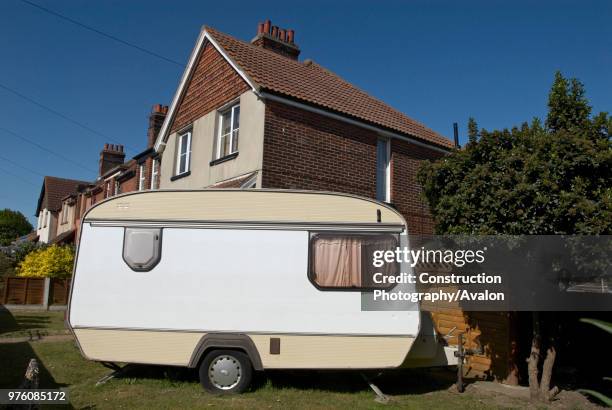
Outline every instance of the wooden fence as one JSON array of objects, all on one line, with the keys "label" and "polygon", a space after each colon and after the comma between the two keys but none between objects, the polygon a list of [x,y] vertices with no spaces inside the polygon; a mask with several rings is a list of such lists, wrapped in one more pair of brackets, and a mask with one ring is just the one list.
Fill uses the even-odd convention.
[{"label": "wooden fence", "polygon": [[0,279],[1,283],[0,288],[0,303],[4,305],[41,305],[45,306],[54,305],[66,305],[68,302],[71,279],[39,278],[4,277]]}]

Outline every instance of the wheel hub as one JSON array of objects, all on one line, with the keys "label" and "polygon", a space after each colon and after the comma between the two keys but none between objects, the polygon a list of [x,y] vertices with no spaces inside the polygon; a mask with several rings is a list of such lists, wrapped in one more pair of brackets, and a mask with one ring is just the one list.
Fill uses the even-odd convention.
[{"label": "wheel hub", "polygon": [[214,359],[209,366],[209,378],[212,384],[217,388],[223,390],[228,390],[233,388],[240,382],[242,375],[242,370],[239,362],[235,357],[228,355],[222,355]]}]

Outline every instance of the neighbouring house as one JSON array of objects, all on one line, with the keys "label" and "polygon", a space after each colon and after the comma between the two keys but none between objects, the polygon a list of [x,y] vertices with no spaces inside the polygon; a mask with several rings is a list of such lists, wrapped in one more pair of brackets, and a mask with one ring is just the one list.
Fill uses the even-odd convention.
[{"label": "neighbouring house", "polygon": [[[301,51],[297,44],[294,31],[272,26],[269,20],[258,25],[256,36],[249,43],[205,26],[198,38],[154,146],[161,159],[161,189],[242,188],[274,188],[336,191],[369,197],[390,203],[403,214],[413,234],[433,233],[433,223],[416,177],[421,161],[441,158],[455,146],[450,140],[354,86],[312,60],[298,60]],[[451,342],[456,341],[456,332],[467,331],[468,346],[474,347],[476,341],[487,341],[484,354],[471,357],[467,366],[474,375],[487,374],[503,381],[509,374],[510,339],[508,314],[493,312],[468,313],[456,309],[432,313],[440,335],[454,332]]]},{"label": "neighbouring house", "polygon": [[79,187],[86,186],[89,182],[54,177],[50,176],[44,176],[43,184],[36,208],[37,226],[36,230],[39,241],[43,243],[61,243],[66,240],[67,224],[73,222],[69,214],[72,211],[65,206],[63,199],[70,195],[74,194],[78,191]]},{"label": "neighbouring house", "polygon": [[118,194],[140,190],[153,189],[159,188],[159,181],[160,171],[158,155],[153,148],[156,136],[166,115],[168,107],[158,104],[153,106],[149,119],[149,125],[147,135],[147,148],[125,162],[126,155],[124,146],[119,144],[105,144],[99,156],[98,169],[98,177],[94,182],[82,182],[77,189],[62,198],[60,218],[61,222],[58,229],[58,235],[66,242],[78,242],[80,229],[80,220],[87,210],[100,201]]}]

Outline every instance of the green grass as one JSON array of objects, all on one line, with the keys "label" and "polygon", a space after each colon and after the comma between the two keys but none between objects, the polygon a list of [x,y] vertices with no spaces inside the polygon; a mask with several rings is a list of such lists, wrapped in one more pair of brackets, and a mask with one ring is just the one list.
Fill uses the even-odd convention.
[{"label": "green grass", "polygon": [[110,371],[100,365],[83,359],[73,341],[43,342],[0,344],[0,356],[2,360],[2,369],[0,373],[0,388],[16,387],[20,383],[29,359],[34,357],[38,359],[41,367],[40,380],[41,388],[68,387],[72,405],[76,408],[92,406],[99,408],[233,408],[350,408],[357,409],[390,408],[425,409],[434,408],[447,409],[468,408],[475,409],[496,408],[471,395],[447,391],[452,380],[450,374],[441,380],[432,378],[426,371],[415,371],[382,378],[378,384],[388,394],[393,395],[393,401],[384,407],[374,401],[374,395],[357,373],[345,372],[326,373],[308,372],[293,373],[276,372],[259,375],[252,390],[242,395],[226,397],[213,396],[203,391],[193,373],[189,371],[146,366],[136,367],[122,378],[114,379],[99,387],[95,386],[95,382]]},{"label": "green grass", "polygon": [[64,322],[64,311],[15,311],[11,312],[2,308],[0,311],[0,338],[30,336],[30,334],[50,335],[66,333]]},{"label": "green grass", "polygon": [[73,341],[45,341],[10,343],[1,343],[3,338],[22,336],[38,331],[42,334],[55,334],[64,332],[63,312],[14,312],[0,311],[0,388],[16,388],[21,382],[30,358],[37,358],[40,368],[40,388],[68,388],[73,408],[150,408],[159,409],[192,408],[254,408],[259,409],[282,408],[307,408],[312,409],[345,408],[362,409],[385,408],[425,409],[434,408],[455,410],[459,408],[480,409],[499,408],[490,401],[468,394],[458,394],[449,389],[454,380],[454,375],[450,372],[415,370],[389,375],[376,380],[377,385],[394,399],[386,407],[374,401],[375,396],[357,372],[268,372],[257,375],[252,390],[239,396],[221,397],[211,395],[203,391],[193,370],[147,366],[135,366],[121,378],[114,379],[96,388],[95,383],[110,371],[99,364],[84,359]]}]

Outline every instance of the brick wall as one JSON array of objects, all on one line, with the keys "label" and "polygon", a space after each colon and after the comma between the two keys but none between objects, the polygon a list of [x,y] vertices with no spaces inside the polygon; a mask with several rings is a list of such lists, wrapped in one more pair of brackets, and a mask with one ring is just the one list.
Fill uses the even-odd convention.
[{"label": "brick wall", "polygon": [[176,132],[209,112],[238,97],[250,88],[247,84],[212,45],[207,44],[201,53],[191,79],[180,104],[170,131]]},{"label": "brick wall", "polygon": [[398,211],[404,216],[407,221],[411,234],[430,234],[434,232],[434,226],[426,203],[422,197],[422,189],[420,185],[417,181],[417,173],[421,163],[425,160],[434,160],[440,158],[443,154],[440,152],[416,145],[405,141],[394,139],[391,143],[391,162],[392,166],[391,179],[391,198]]},{"label": "brick wall", "polygon": [[262,188],[273,188],[324,190],[342,192],[371,197],[376,196],[376,147],[377,137],[375,133],[319,115],[274,102],[268,100],[266,104],[262,182]]}]

